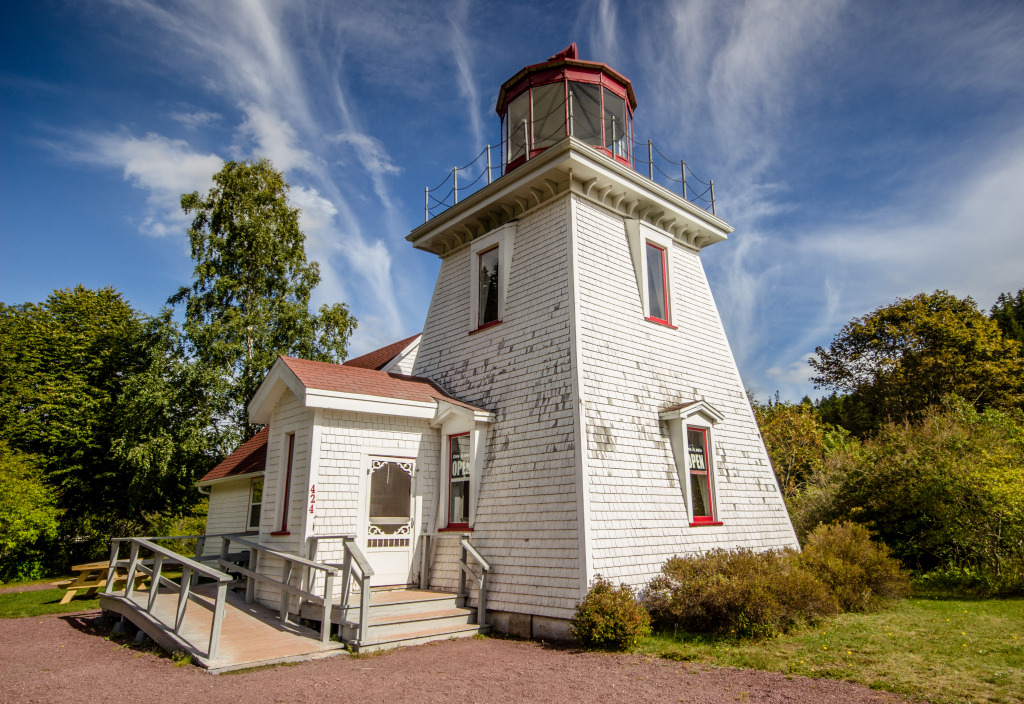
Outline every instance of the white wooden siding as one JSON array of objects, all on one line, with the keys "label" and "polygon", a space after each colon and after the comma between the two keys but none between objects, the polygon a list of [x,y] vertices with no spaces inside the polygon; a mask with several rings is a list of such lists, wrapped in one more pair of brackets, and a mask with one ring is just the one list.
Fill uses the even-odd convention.
[{"label": "white wooden siding", "polygon": [[[472,542],[494,567],[489,583],[488,606],[494,609],[565,618],[570,617],[580,593],[581,582],[574,455],[570,330],[570,292],[568,196],[559,198],[522,216],[517,225],[503,323],[471,335],[468,327],[472,258],[468,246],[444,258],[413,373],[433,379],[458,398],[496,413],[480,487]],[[458,538],[445,536],[439,540],[431,585],[453,589]]]},{"label": "white wooden siding", "polygon": [[[795,538],[719,318],[698,253],[679,244],[672,245],[671,318],[676,330],[645,320],[622,218],[580,197],[576,207],[580,301],[579,340],[589,476],[589,527],[593,553],[591,572],[641,587],[657,574],[662,563],[675,554],[701,552],[717,547],[766,549],[796,546]],[[690,527],[665,425],[658,419],[661,408],[702,397],[726,417],[714,428],[712,454],[716,474],[717,514],[723,526]]]},{"label": "white wooden siding", "polygon": [[[220,482],[211,486],[210,491],[206,529],[206,534],[212,535],[243,532],[247,529],[250,495],[251,477],[243,476],[231,481]],[[211,554],[220,550],[220,540],[213,540],[206,547],[203,554]]]}]

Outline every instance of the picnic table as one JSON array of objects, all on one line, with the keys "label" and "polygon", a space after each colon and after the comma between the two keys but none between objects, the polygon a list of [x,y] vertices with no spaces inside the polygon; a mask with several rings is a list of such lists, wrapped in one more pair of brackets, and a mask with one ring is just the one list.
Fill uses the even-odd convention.
[{"label": "picnic table", "polygon": [[[77,578],[66,586],[67,591],[59,603],[66,604],[70,602],[80,589],[87,589],[86,596],[94,596],[99,589],[106,587],[109,561],[97,561],[73,566],[71,571],[78,574]],[[124,583],[127,578],[125,569],[118,567],[115,572],[114,585],[116,590],[118,582]],[[137,572],[135,578],[135,588],[139,589],[145,577],[143,573]]]}]

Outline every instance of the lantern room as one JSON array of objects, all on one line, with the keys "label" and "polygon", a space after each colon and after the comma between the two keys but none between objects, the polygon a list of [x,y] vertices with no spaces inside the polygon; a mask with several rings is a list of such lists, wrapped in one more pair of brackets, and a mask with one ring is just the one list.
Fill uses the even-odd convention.
[{"label": "lantern room", "polygon": [[578,60],[576,43],[542,63],[526,67],[502,85],[495,108],[502,122],[502,171],[507,173],[570,135],[625,164],[632,165],[632,114],[636,107],[636,101],[630,81],[603,63]]}]

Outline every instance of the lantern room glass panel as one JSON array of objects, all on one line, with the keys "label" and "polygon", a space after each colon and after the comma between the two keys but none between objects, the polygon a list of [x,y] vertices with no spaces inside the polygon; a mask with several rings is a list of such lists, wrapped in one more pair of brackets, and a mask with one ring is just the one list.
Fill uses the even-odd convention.
[{"label": "lantern room glass panel", "polygon": [[628,125],[625,99],[604,88],[604,132],[605,147],[616,156],[626,159],[628,154]]},{"label": "lantern room glass panel", "polygon": [[508,109],[507,133],[507,163],[511,163],[526,156],[526,136],[524,128],[525,121],[529,120],[529,91],[526,91],[511,102]]},{"label": "lantern room glass panel", "polygon": [[602,126],[601,85],[569,81],[568,87],[572,97],[572,113],[573,117],[572,132],[573,136],[589,145],[599,147],[603,145]]},{"label": "lantern room glass panel", "polygon": [[532,89],[533,109],[533,116],[532,149],[541,149],[553,146],[567,135],[566,126],[565,86],[562,82],[537,86]]}]

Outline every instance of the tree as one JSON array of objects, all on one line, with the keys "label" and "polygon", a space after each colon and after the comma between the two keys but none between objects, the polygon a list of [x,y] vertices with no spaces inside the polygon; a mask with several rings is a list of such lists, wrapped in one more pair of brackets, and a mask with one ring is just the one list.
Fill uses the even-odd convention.
[{"label": "tree", "polygon": [[167,313],[160,319],[152,319],[133,309],[115,289],[93,290],[78,286],[53,292],[44,303],[0,307],[0,434],[13,448],[35,456],[51,493],[59,497],[61,546],[80,558],[102,548],[109,536],[141,531],[150,515],[184,510],[201,499],[191,483],[222,456],[206,434],[213,413],[204,395],[203,382],[184,361],[178,334]]},{"label": "tree", "polygon": [[990,316],[998,325],[1005,337],[1020,342],[1024,345],[1024,289],[1019,289],[1016,294],[1000,293],[990,312]]},{"label": "tree", "polygon": [[41,576],[45,570],[48,544],[57,537],[60,514],[53,489],[47,485],[34,457],[10,449],[6,441],[0,439],[0,580],[33,578]]},{"label": "tree", "polygon": [[192,287],[183,287],[167,302],[186,305],[184,329],[193,354],[220,381],[213,391],[220,399],[220,432],[241,441],[255,433],[248,423],[247,404],[278,355],[287,354],[323,361],[341,361],[347,353],[347,342],[357,323],[344,304],[323,305],[317,314],[309,313],[310,294],[320,280],[318,264],[306,260],[305,237],[298,225],[299,210],[288,205],[289,186],[266,158],[251,162],[229,162],[213,177],[214,186],[204,198],[197,192],[181,195],[183,212],[194,216],[188,234],[195,266]]},{"label": "tree", "polygon": [[877,428],[887,420],[910,421],[920,418],[927,407],[939,403],[946,394],[955,393],[979,409],[990,407],[1007,409],[1020,406],[1024,396],[1024,362],[1020,355],[1020,343],[1004,338],[994,321],[982,314],[971,298],[959,299],[944,291],[898,300],[844,326],[827,349],[818,347],[810,363],[818,374],[811,379],[817,388],[826,387],[849,395],[844,401],[844,412],[856,420],[854,430],[864,432]]}]

